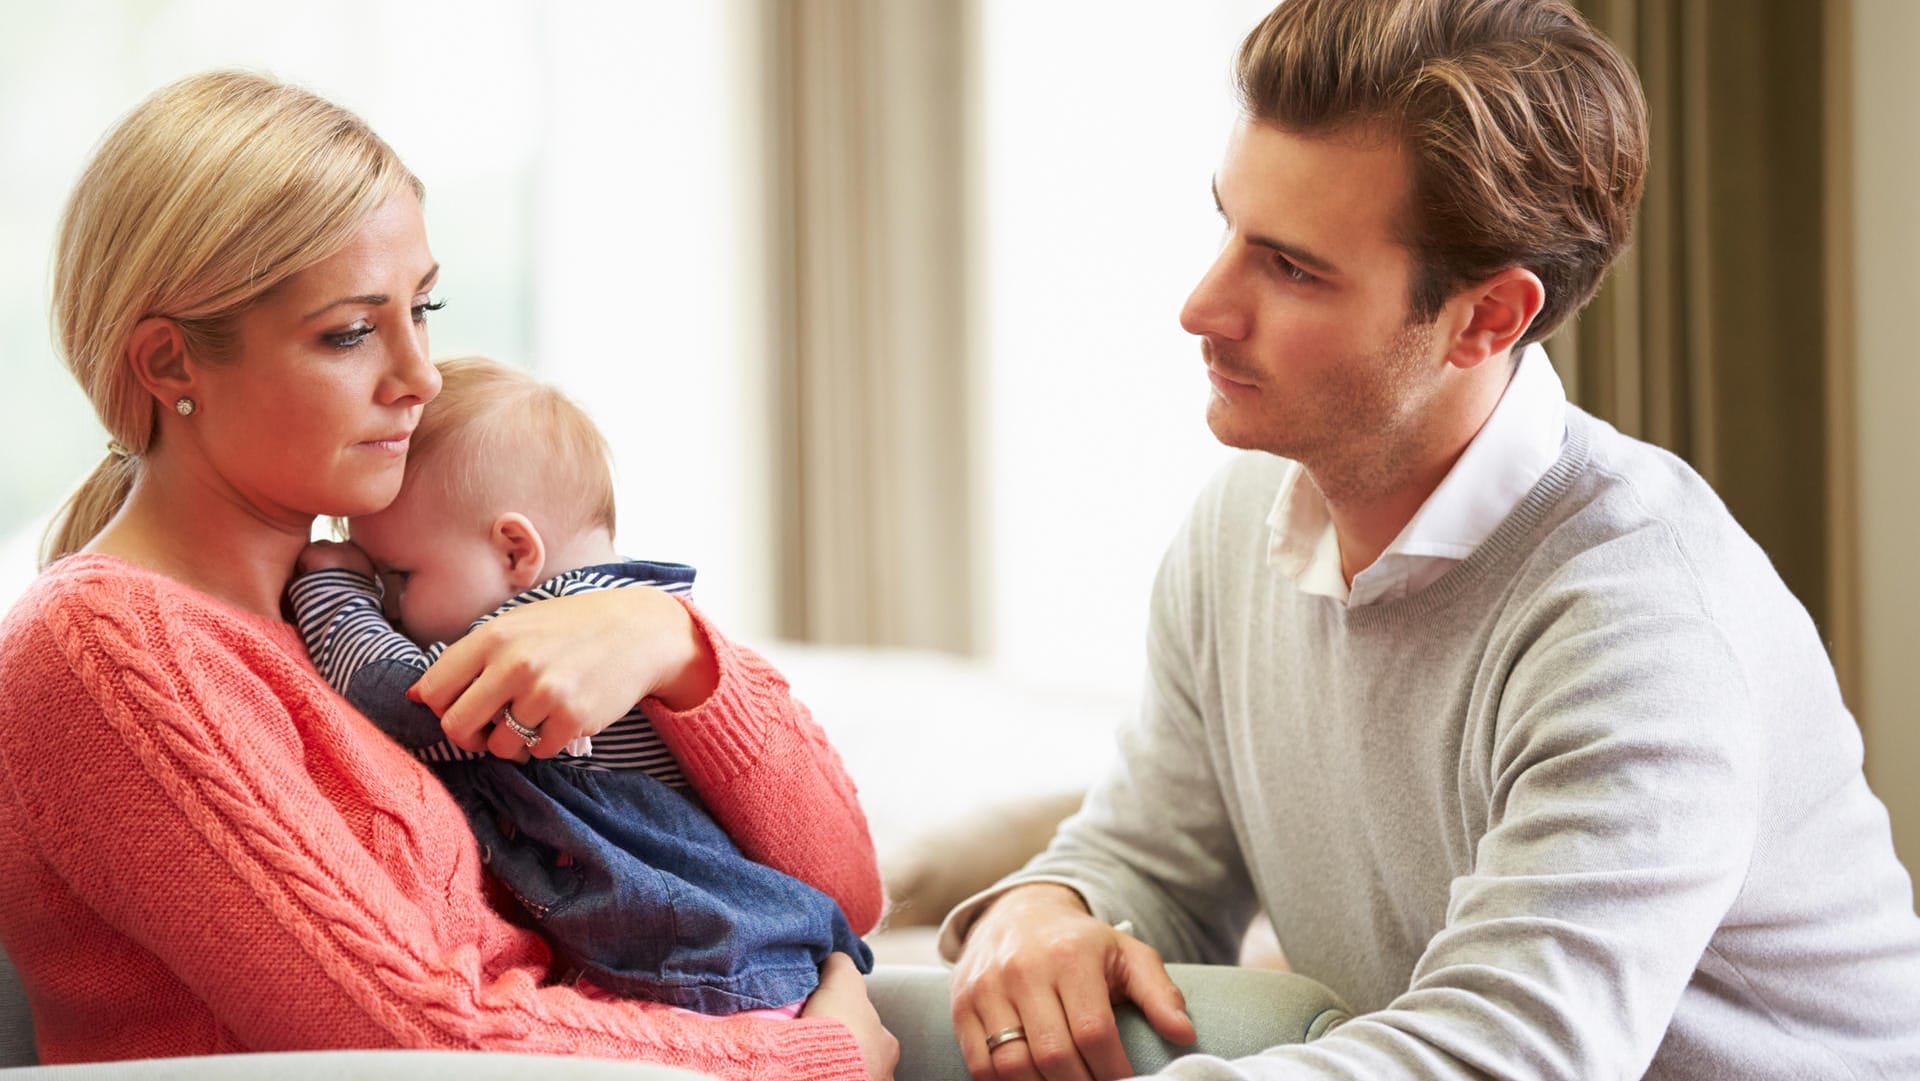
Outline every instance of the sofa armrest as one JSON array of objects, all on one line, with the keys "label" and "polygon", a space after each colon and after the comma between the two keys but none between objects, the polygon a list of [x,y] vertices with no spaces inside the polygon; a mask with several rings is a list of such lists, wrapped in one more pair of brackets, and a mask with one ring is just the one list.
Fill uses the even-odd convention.
[{"label": "sofa armrest", "polygon": [[[1181,1054],[1202,1053],[1226,1059],[1242,1058],[1281,1044],[1307,1042],[1348,1018],[1347,1007],[1331,990],[1309,978],[1288,972],[1172,963],[1166,968],[1184,995],[1200,1036],[1194,1047],[1172,1046],[1155,1034],[1140,1011],[1128,1004],[1116,1008],[1120,1034],[1133,1069],[1142,1073],[1156,1072]],[[914,1081],[970,1081],[964,1061],[956,1044],[950,1019],[949,974],[942,967],[878,966],[869,978],[869,991],[883,1023],[900,1042],[901,1054],[897,1077]]]}]

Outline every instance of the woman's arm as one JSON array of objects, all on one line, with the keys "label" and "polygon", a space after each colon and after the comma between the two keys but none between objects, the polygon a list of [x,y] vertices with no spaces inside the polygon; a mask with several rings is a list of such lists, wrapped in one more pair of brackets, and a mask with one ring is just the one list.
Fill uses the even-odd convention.
[{"label": "woman's arm", "polygon": [[534,754],[549,754],[574,735],[596,733],[639,701],[710,810],[748,857],[807,882],[834,898],[855,928],[865,932],[877,924],[884,900],[867,821],[839,758],[777,671],[756,654],[727,640],[685,599],[639,586],[556,598],[505,613],[450,646],[414,689],[458,744],[507,756],[526,753],[509,731],[486,732],[505,703],[523,724],[541,723],[543,736]]},{"label": "woman's arm", "polygon": [[[591,1000],[566,987],[542,986],[549,958],[538,938],[499,919],[483,902],[477,853],[457,808],[416,762],[337,702],[287,644],[213,630],[175,605],[113,603],[81,594],[46,598],[33,625],[10,625],[0,652],[10,694],[0,701],[0,799],[17,835],[5,858],[9,881],[41,884],[61,897],[0,896],[0,920],[10,943],[32,935],[63,941],[62,979],[91,964],[110,982],[120,957],[156,959],[169,975],[155,990],[197,999],[224,1042],[258,1050],[343,1047],[472,1048],[646,1059],[729,1076],[865,1077],[861,1053],[847,1027],[827,1021],[712,1020],[645,1003]],[[86,933],[44,925],[43,911],[84,911]]]},{"label": "woman's arm", "polygon": [[885,901],[869,827],[854,786],[834,748],[777,670],[752,650],[724,638],[697,609],[682,601],[716,660],[720,678],[711,694],[688,709],[675,710],[660,698],[648,698],[641,705],[717,819],[747,856],[809,883],[835,899],[854,928],[864,935],[878,923]]}]

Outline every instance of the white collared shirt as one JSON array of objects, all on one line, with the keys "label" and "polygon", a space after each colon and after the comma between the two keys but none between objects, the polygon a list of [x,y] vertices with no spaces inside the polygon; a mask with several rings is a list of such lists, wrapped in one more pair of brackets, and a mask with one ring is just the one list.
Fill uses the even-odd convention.
[{"label": "white collared shirt", "polygon": [[1324,497],[1302,467],[1295,463],[1283,480],[1267,523],[1271,529],[1268,562],[1292,578],[1302,592],[1331,598],[1354,607],[1401,599],[1429,586],[1486,540],[1556,461],[1565,437],[1565,390],[1542,347],[1536,343],[1525,348],[1500,402],[1444,479],[1377,559],[1346,582],[1337,537]]}]

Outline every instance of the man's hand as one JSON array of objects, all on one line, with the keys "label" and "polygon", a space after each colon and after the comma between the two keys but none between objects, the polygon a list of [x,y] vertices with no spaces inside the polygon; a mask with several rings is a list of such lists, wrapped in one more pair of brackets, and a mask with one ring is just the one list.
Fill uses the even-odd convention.
[{"label": "man's hand", "polygon": [[[956,1036],[974,1081],[1109,1081],[1134,1075],[1119,1038],[1112,1003],[1129,1000],[1138,1004],[1157,1033],[1182,1046],[1197,1038],[1181,994],[1154,948],[1093,918],[1077,892],[1054,884],[1035,884],[1014,889],[996,900],[972,925],[953,975],[952,1017]],[[1014,1028],[1023,1029],[1024,1037],[986,1048],[987,1038]]]},{"label": "man's hand", "polygon": [[850,957],[843,953],[832,953],[822,966],[819,984],[802,1009],[801,1017],[827,1017],[845,1024],[852,1032],[861,1050],[869,1081],[891,1081],[899,1058],[898,1041],[882,1024],[867,994],[864,979]]},{"label": "man's hand", "polygon": [[303,574],[323,569],[342,569],[355,572],[370,578],[374,577],[375,573],[372,562],[362,549],[349,542],[318,541],[307,544],[296,559],[296,571]]}]

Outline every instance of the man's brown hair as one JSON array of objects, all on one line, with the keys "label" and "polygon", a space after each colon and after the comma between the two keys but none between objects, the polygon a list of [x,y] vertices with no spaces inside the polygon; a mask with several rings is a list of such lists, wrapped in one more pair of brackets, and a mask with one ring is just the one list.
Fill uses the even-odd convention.
[{"label": "man's brown hair", "polygon": [[1403,215],[1403,237],[1416,265],[1410,305],[1415,319],[1431,320],[1454,291],[1514,265],[1533,271],[1545,285],[1545,305],[1518,345],[1544,339],[1591,298],[1612,261],[1627,247],[1644,182],[1647,156],[1646,105],[1634,70],[1612,45],[1560,0],[1284,0],[1245,38],[1237,58],[1235,84],[1242,107],[1253,119],[1299,133],[1379,130],[1403,141],[1412,164],[1410,204]]}]

